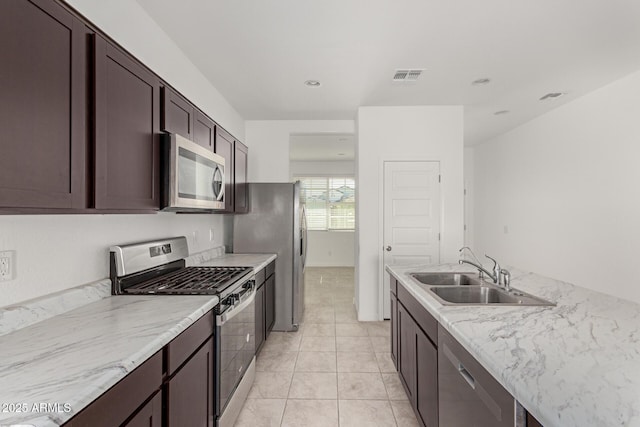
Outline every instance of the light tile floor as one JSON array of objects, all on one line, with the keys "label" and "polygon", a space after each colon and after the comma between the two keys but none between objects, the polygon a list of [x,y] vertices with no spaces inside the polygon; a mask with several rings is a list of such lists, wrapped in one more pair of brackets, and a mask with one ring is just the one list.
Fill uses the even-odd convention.
[{"label": "light tile floor", "polygon": [[358,322],[353,304],[354,286],[354,268],[307,268],[305,280],[305,317],[299,331],[290,333],[272,332],[257,359],[255,382],[235,426],[240,427],[277,426],[313,427],[350,426],[387,426],[410,427],[418,425],[390,357],[390,322]]}]

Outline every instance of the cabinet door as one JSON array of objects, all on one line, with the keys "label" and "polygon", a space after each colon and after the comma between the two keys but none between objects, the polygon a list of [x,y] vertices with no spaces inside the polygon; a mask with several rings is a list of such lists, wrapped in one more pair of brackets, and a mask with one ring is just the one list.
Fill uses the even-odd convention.
[{"label": "cabinet door", "polygon": [[162,393],[159,392],[137,412],[135,416],[123,425],[123,427],[162,427]]},{"label": "cabinet door", "polygon": [[437,350],[435,346],[421,329],[417,327],[416,332],[416,391],[415,395],[416,403],[416,411],[424,426],[429,427],[438,427],[438,381]]},{"label": "cabinet door", "polygon": [[255,337],[256,355],[259,352],[265,339],[265,288],[264,284],[259,286],[256,292],[255,303]]},{"label": "cabinet door", "polygon": [[198,110],[194,110],[193,141],[202,146],[212,151],[214,150],[215,132],[215,123],[210,119]]},{"label": "cabinet door", "polygon": [[154,75],[130,57],[100,37],[95,36],[95,207],[101,209],[159,209],[160,204],[159,199],[159,81]]},{"label": "cabinet door", "polygon": [[249,210],[247,183],[248,163],[248,147],[238,141],[235,141],[234,158],[234,211],[238,213],[247,213]]},{"label": "cabinet door", "polygon": [[0,127],[2,131],[2,153],[0,157],[0,207],[33,208],[86,208],[85,175],[85,154],[86,134],[85,130],[86,102],[86,26],[53,1],[45,0],[2,0],[0,4],[0,37],[2,44],[0,51],[2,98],[0,105]]},{"label": "cabinet door", "polygon": [[401,381],[410,400],[415,407],[415,397],[416,365],[416,331],[417,327],[414,321],[401,303],[397,307],[398,333],[398,369]]},{"label": "cabinet door", "polygon": [[162,99],[161,130],[165,132],[178,134],[189,139],[193,139],[194,108],[188,101],[168,87],[164,86],[162,89]]},{"label": "cabinet door", "polygon": [[215,153],[221,156],[225,159],[225,194],[224,198],[225,202],[225,212],[233,212],[234,206],[233,198],[234,178],[233,158],[234,148],[234,141],[230,134],[229,134],[217,126],[216,129]]},{"label": "cabinet door", "polygon": [[166,419],[169,427],[191,426],[196,427],[213,425],[213,386],[214,364],[214,347],[213,338],[210,338],[169,381],[166,385],[166,406],[167,410]]},{"label": "cabinet door", "polygon": [[391,357],[395,366],[398,370],[397,354],[398,355],[398,327],[397,315],[398,305],[396,296],[393,294],[391,294],[391,302],[390,306],[391,312],[391,320],[390,324],[391,330]]},{"label": "cabinet door", "polygon": [[265,285],[265,316],[266,330],[265,339],[267,338],[273,328],[275,320],[275,273],[266,280]]}]

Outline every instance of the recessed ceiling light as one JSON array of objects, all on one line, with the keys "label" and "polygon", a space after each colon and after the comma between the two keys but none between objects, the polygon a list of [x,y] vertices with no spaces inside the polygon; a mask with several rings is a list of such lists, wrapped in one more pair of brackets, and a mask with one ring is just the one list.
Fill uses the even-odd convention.
[{"label": "recessed ceiling light", "polygon": [[539,100],[542,101],[553,99],[556,99],[562,96],[566,95],[566,93],[560,92],[554,92],[552,93],[548,93],[540,98]]},{"label": "recessed ceiling light", "polygon": [[472,85],[476,86],[489,84],[492,81],[488,78],[481,78],[474,80],[472,83]]},{"label": "recessed ceiling light", "polygon": [[322,84],[319,81],[315,80],[308,80],[304,82],[305,85],[311,87],[318,87]]},{"label": "recessed ceiling light", "polygon": [[339,138],[339,140],[338,138],[339,142],[345,142],[349,139],[345,138]]},{"label": "recessed ceiling light", "polygon": [[346,154],[344,153],[337,153],[338,156],[343,156]]},{"label": "recessed ceiling light", "polygon": [[502,110],[494,112],[494,115],[502,115],[510,113],[510,110]]}]

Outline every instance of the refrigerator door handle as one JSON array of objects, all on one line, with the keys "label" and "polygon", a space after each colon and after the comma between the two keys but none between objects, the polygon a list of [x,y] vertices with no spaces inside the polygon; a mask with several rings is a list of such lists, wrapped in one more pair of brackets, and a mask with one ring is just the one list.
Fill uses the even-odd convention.
[{"label": "refrigerator door handle", "polygon": [[301,228],[302,233],[303,245],[301,245],[301,251],[303,251],[302,264],[302,268],[304,272],[306,266],[306,262],[308,243],[307,225],[306,214],[306,210],[303,204],[301,212]]}]

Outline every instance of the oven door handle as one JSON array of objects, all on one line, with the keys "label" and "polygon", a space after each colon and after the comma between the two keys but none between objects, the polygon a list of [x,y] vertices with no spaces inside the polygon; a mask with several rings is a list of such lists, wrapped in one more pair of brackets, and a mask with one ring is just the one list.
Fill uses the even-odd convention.
[{"label": "oven door handle", "polygon": [[216,325],[221,326],[241,312],[241,311],[254,302],[256,293],[255,288],[253,288],[250,295],[246,297],[243,301],[224,312],[223,314],[216,316]]}]

